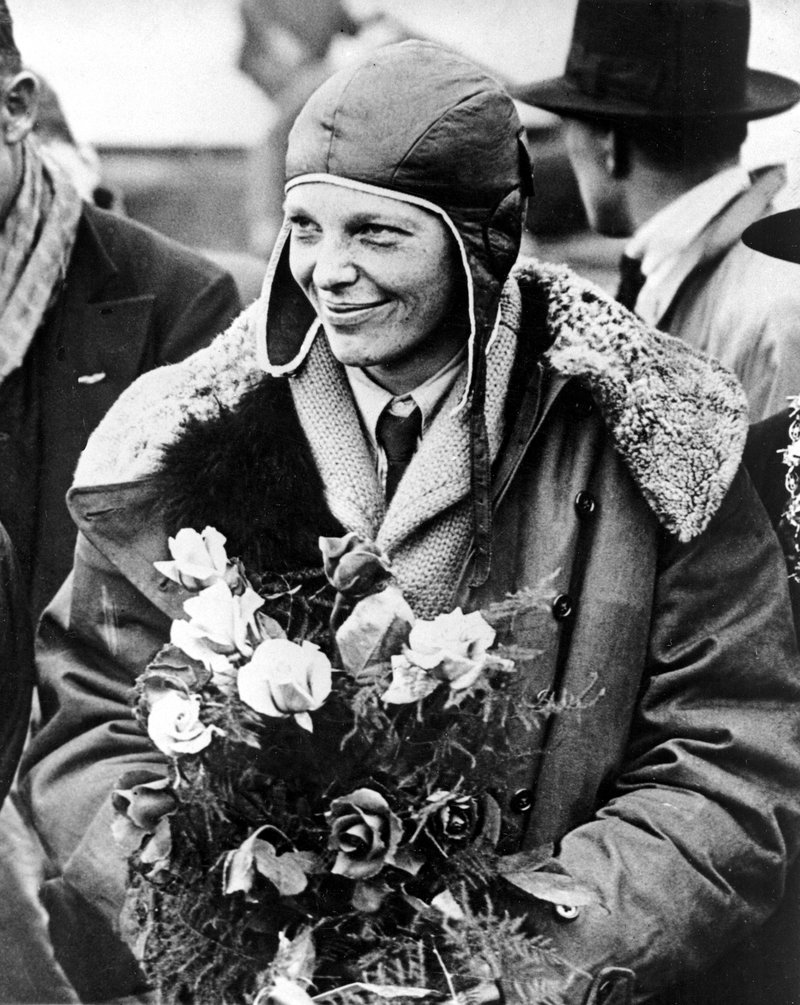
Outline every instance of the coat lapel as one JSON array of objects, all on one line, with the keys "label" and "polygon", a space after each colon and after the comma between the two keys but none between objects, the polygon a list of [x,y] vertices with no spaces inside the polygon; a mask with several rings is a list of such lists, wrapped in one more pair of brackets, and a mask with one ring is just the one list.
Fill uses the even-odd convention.
[{"label": "coat lapel", "polygon": [[155,298],[152,294],[129,297],[124,295],[111,249],[105,245],[89,214],[85,212],[82,218],[63,296],[53,321],[60,329],[60,340],[72,373],[84,425],[93,428],[124,389],[131,384],[140,371]]},{"label": "coat lapel", "polygon": [[143,480],[109,487],[72,488],[67,497],[68,507],[78,528],[97,550],[124,574],[127,580],[170,619],[184,618],[183,602],[191,596],[190,592],[157,571],[152,562],[168,559],[167,534],[155,511],[158,498],[158,486],[156,481]]}]

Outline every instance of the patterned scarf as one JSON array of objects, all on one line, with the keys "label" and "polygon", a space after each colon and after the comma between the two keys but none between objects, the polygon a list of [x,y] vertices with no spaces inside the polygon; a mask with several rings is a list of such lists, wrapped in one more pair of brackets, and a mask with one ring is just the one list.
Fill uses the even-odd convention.
[{"label": "patterned scarf", "polygon": [[0,231],[0,382],[20,366],[67,267],[74,242],[82,209],[82,201],[66,175],[43,158],[35,141],[27,139],[23,151],[24,163],[21,190]]}]

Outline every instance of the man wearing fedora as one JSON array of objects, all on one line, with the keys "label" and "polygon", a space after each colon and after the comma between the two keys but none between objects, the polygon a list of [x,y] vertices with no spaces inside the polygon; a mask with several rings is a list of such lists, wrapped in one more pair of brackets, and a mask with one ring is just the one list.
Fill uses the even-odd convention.
[{"label": "man wearing fedora", "polygon": [[769,213],[773,198],[786,182],[785,169],[779,164],[748,173],[739,160],[749,121],[781,113],[800,100],[800,86],[790,79],[747,67],[750,20],[749,0],[580,0],[564,76],[517,88],[517,98],[563,116],[567,148],[591,227],[607,236],[630,236],[622,262],[618,299],[648,322],[682,338],[694,347],[714,355],[737,374],[747,392],[753,421],[780,410],[800,386],[800,290],[790,267],[752,252],[738,240],[747,226]]}]

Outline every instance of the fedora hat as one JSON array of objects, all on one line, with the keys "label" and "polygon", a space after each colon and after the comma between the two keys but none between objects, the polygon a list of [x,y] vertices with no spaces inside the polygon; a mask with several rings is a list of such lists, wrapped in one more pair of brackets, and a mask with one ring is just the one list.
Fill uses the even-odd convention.
[{"label": "fedora hat", "polygon": [[742,240],[747,247],[777,259],[800,264],[800,207],[763,218],[750,225],[743,233]]},{"label": "fedora hat", "polygon": [[747,67],[750,26],[750,0],[579,0],[566,68],[563,76],[514,88],[512,94],[522,101],[565,116],[624,120],[729,118],[746,120],[766,117],[786,110],[800,100],[800,84],[788,78]]}]

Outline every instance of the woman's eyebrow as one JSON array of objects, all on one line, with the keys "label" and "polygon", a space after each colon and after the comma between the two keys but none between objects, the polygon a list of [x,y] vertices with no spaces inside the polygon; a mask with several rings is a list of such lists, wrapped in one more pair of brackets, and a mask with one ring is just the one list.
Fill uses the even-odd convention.
[{"label": "woman's eyebrow", "polygon": [[417,229],[412,218],[404,215],[380,210],[373,211],[362,211],[355,213],[348,218],[348,225],[355,226],[379,223],[388,227],[412,231]]}]

